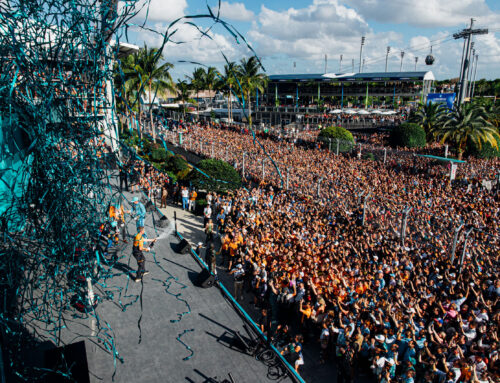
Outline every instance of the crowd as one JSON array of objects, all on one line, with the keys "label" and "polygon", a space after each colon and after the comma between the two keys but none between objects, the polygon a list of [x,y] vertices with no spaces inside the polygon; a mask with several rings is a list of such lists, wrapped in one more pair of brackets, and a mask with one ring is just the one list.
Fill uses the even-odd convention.
[{"label": "crowd", "polygon": [[[205,218],[205,229],[210,242],[216,229],[221,235],[220,261],[235,275],[235,288],[238,300],[241,291],[252,291],[254,305],[263,309],[259,323],[298,370],[303,363],[302,346],[317,340],[322,350],[319,364],[337,360],[338,381],[351,382],[360,371],[371,370],[379,382],[499,382],[498,339],[500,282],[497,277],[499,256],[498,193],[480,186],[480,179],[494,180],[499,172],[499,160],[471,160],[459,170],[458,180],[450,183],[447,168],[416,156],[391,157],[385,164],[353,156],[335,156],[327,150],[317,147],[300,147],[284,140],[260,138],[261,145],[254,144],[253,138],[241,130],[188,124],[176,124],[175,129],[183,129],[185,148],[204,155],[224,159],[243,171],[243,152],[245,152],[245,176],[252,186],[225,197],[212,196],[212,210]],[[288,168],[289,191],[270,160],[283,172]],[[375,136],[367,142],[375,146],[380,138]],[[262,158],[266,161],[262,172]]]}]

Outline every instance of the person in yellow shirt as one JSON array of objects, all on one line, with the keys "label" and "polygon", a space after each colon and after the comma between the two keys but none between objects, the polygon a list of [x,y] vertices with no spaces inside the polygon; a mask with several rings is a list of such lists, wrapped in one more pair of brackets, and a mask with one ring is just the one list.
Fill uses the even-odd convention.
[{"label": "person in yellow shirt", "polygon": [[154,244],[156,241],[156,239],[148,239],[144,237],[145,231],[144,226],[140,226],[137,234],[134,239],[133,245],[132,254],[136,260],[138,265],[138,269],[136,275],[135,282],[141,281],[143,276],[149,273],[145,268],[145,259],[143,251],[150,252],[151,247],[144,248],[144,243],[151,242]]},{"label": "person in yellow shirt", "polygon": [[189,195],[188,208],[189,211],[194,211],[195,207],[195,203],[197,197],[197,193],[195,189],[193,189],[190,193]]}]

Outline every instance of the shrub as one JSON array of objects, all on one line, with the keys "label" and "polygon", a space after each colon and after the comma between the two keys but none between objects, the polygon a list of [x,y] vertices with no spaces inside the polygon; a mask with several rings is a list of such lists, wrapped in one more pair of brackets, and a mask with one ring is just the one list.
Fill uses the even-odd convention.
[{"label": "shrub", "polygon": [[165,149],[163,148],[156,148],[158,149],[154,149],[152,153],[152,159],[157,162],[162,162],[166,160],[167,158],[167,153]]},{"label": "shrub", "polygon": [[390,142],[392,146],[407,147],[407,148],[420,147],[424,147],[426,144],[426,135],[425,131],[422,127],[417,124],[413,123],[404,123],[392,129],[390,136]]},{"label": "shrub", "polygon": [[169,170],[177,174],[178,173],[188,168],[188,164],[186,160],[178,155],[175,155],[168,158],[168,170]]},{"label": "shrub", "polygon": [[497,144],[497,148],[495,148],[488,142],[483,142],[481,145],[481,149],[479,149],[478,145],[474,143],[469,140],[466,151],[467,155],[473,156],[479,158],[488,159],[486,158],[500,157],[500,138],[497,134],[496,138]]},{"label": "shrub", "polygon": [[205,189],[209,191],[215,191],[220,192],[239,188],[241,185],[241,178],[239,173],[229,164],[221,160],[207,159],[202,161],[198,164],[198,168],[207,175],[205,175],[196,170],[192,171],[189,178],[193,185],[199,189]]},{"label": "shrub", "polygon": [[166,171],[166,173],[169,177],[170,178],[172,183],[176,183],[177,182],[177,178],[176,174],[175,174],[171,171]]},{"label": "shrub", "polygon": [[375,159],[375,157],[373,153],[364,153],[362,156],[363,159],[365,160],[369,160],[374,161]]},{"label": "shrub", "polygon": [[351,150],[354,144],[354,139],[352,133],[344,128],[335,126],[327,127],[321,130],[317,139],[322,142],[324,146],[329,146],[329,139],[331,139],[332,145],[331,147],[334,152],[337,144],[335,140],[340,139],[339,150],[341,152],[346,152]]},{"label": "shrub", "polygon": [[195,211],[195,215],[203,215],[203,211],[206,206],[207,206],[207,202],[206,199],[198,199],[196,200]]}]

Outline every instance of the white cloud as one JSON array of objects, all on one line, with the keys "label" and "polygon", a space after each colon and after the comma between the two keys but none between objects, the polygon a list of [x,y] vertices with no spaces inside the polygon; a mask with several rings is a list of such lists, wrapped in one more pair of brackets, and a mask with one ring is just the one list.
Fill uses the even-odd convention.
[{"label": "white cloud", "polygon": [[[233,39],[213,30],[207,33],[210,38],[201,35],[199,31],[190,24],[180,23],[174,28],[178,30],[172,37],[172,42],[168,42],[164,47],[163,54],[166,60],[172,63],[177,67],[181,67],[187,65],[178,61],[194,62],[209,66],[216,66],[221,67],[226,63],[222,53],[222,51],[229,61],[238,61],[244,56],[248,54],[245,44],[236,44]],[[155,47],[160,47],[163,42],[163,37],[162,33],[165,33],[166,28],[165,24],[158,23],[151,27],[156,33],[145,30],[139,31],[139,41],[144,41],[148,46]],[[175,74],[178,76],[183,71],[176,67]]]},{"label": "white cloud", "polygon": [[[346,4],[354,8],[367,19],[384,23],[401,24],[405,23],[416,26],[425,27],[449,27],[462,25],[469,21],[471,17],[491,17],[492,13],[484,0],[427,0],[423,1],[405,0],[391,0],[390,2],[386,0],[346,0]],[[331,1],[325,0],[326,3]]]},{"label": "white cloud", "polygon": [[226,19],[238,21],[249,21],[254,20],[255,16],[254,12],[247,9],[243,3],[230,3],[222,0],[220,10],[220,16],[222,19]]},{"label": "white cloud", "polygon": [[[143,20],[147,17],[148,20],[154,22],[170,22],[184,16],[187,6],[187,0],[140,0],[135,3],[130,3],[136,10],[131,12],[138,12],[136,18],[138,20]],[[119,9],[123,10],[126,4],[122,0],[119,4]]]}]

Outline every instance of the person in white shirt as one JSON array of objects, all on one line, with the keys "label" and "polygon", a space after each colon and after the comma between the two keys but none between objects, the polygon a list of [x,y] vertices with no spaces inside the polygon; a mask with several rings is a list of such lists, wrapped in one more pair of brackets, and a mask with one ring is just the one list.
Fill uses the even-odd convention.
[{"label": "person in white shirt", "polygon": [[203,212],[204,216],[204,221],[203,226],[205,227],[209,219],[211,218],[212,214],[212,210],[210,206],[210,204],[206,204],[208,205],[205,207]]}]

